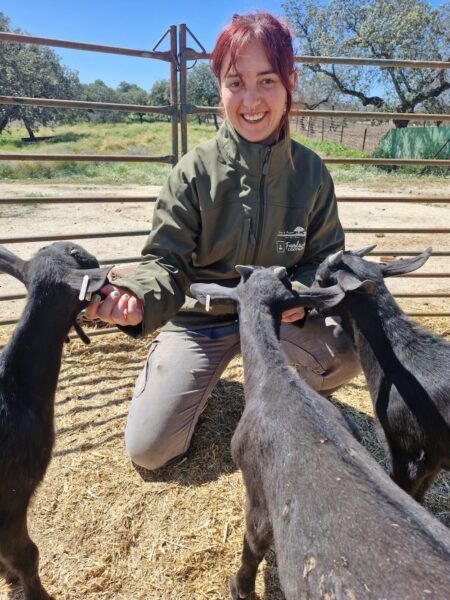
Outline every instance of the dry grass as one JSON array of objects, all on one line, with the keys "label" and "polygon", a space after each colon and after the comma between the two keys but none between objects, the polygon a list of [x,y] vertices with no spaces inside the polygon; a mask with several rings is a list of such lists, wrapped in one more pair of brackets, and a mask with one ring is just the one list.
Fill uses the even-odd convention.
[{"label": "dry grass", "polygon": [[[29,520],[31,532],[41,551],[41,575],[46,588],[59,599],[170,600],[227,599],[226,579],[237,568],[241,548],[244,489],[230,456],[229,443],[241,413],[243,400],[241,358],[237,358],[226,370],[201,418],[188,458],[184,462],[153,475],[136,471],[125,455],[123,447],[123,430],[134,382],[144,360],[150,340],[136,342],[120,334],[92,338],[89,348],[74,340],[67,346],[56,401],[57,441],[51,465],[31,507]],[[335,403],[350,414],[362,432],[364,443],[377,460],[385,464],[385,457],[374,434],[371,404],[363,378],[359,378],[335,394]],[[281,600],[274,556],[270,554],[259,574],[257,589],[260,599]],[[427,505],[444,523],[450,524],[449,505],[450,478],[442,476],[428,496]],[[430,319],[423,323],[444,335],[449,335],[449,319]],[[0,581],[0,598],[21,598],[20,593],[12,591]],[[8,336],[0,333],[0,344]]]}]

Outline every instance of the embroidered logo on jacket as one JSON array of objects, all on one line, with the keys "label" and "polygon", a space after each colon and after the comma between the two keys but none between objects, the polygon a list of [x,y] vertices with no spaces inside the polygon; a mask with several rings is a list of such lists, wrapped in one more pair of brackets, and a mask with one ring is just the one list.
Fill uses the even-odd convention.
[{"label": "embroidered logo on jacket", "polygon": [[304,249],[305,245],[306,237],[306,231],[301,226],[297,226],[293,231],[279,232],[277,236],[276,245],[278,253],[294,252],[298,252]]}]

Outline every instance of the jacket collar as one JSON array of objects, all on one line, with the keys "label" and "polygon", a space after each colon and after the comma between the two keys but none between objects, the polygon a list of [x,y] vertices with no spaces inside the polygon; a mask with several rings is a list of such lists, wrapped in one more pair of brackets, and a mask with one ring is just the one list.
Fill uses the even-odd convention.
[{"label": "jacket collar", "polygon": [[268,153],[268,148],[270,148],[270,157],[268,174],[287,167],[290,163],[285,141],[284,139],[270,146],[262,143],[251,143],[242,138],[226,119],[217,133],[217,142],[224,155],[227,160],[237,164],[244,170],[256,176],[260,176],[263,163]]}]

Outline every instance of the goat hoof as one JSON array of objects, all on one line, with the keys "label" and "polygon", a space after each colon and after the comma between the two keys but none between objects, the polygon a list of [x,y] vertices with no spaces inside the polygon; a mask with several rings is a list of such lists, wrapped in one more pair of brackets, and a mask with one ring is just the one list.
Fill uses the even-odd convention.
[{"label": "goat hoof", "polygon": [[235,575],[229,579],[229,585],[228,585],[232,600],[240,600],[250,597],[246,595],[244,596],[243,596],[239,594],[237,580],[237,576]]},{"label": "goat hoof", "polygon": [[236,579],[236,576],[234,576],[229,579],[229,589],[231,596],[232,600],[240,600],[240,595],[239,597]]}]

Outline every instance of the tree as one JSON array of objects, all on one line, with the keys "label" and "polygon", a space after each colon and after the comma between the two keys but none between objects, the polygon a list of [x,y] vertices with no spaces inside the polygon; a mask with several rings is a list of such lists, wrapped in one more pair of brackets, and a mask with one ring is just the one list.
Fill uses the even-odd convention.
[{"label": "tree", "polygon": [[[121,82],[117,88],[118,100],[121,103],[143,105],[149,105],[149,95],[144,89],[133,83]],[[137,114],[140,120],[141,125],[144,121],[144,113],[132,113],[133,115]]]},{"label": "tree", "polygon": [[[0,42],[0,88],[3,95],[22,97],[33,97],[67,99],[79,98],[81,87],[77,73],[61,65],[59,57],[51,50],[45,47],[26,44]],[[79,111],[73,110],[14,105],[0,105],[0,134],[11,120],[21,120],[27,129],[30,139],[35,139],[34,133],[40,126],[73,121],[79,118]],[[0,12],[0,31],[11,31],[8,17]],[[15,29],[15,33],[20,33],[20,29]]]},{"label": "tree", "polygon": [[[83,84],[82,98],[87,101],[103,103],[120,103],[121,101],[119,93],[115,90],[107,85],[102,80],[98,79],[93,82],[88,84]],[[120,111],[104,110],[95,110],[89,112],[89,119],[95,123],[114,123],[123,122],[126,117],[126,113]]]},{"label": "tree", "polygon": [[[434,10],[426,0],[330,0],[327,5],[314,0],[286,0],[283,7],[298,39],[298,53],[307,55],[369,57],[385,59],[438,60],[448,60],[449,49],[445,31],[447,19],[448,5]],[[390,68],[325,65],[307,65],[306,69],[314,73],[326,75],[340,93],[357,99],[364,106],[387,112],[413,113],[417,108],[429,112],[437,107],[448,107],[448,93],[450,83],[445,76],[445,70],[433,69]],[[396,127],[407,127],[408,121],[396,121]]]},{"label": "tree", "polygon": [[[149,96],[149,105],[154,106],[165,106],[170,105],[170,80],[156,80],[152,86]],[[166,120],[170,121],[170,117],[156,114],[152,117],[155,119],[162,119],[166,118]]]},{"label": "tree", "polygon": [[[189,103],[201,106],[208,106],[213,107],[219,105],[220,99],[217,83],[215,78],[209,66],[204,63],[200,63],[192,68],[188,73],[187,88]],[[215,128],[218,129],[217,117],[214,115]],[[199,122],[201,122],[201,116],[198,114]]]}]

